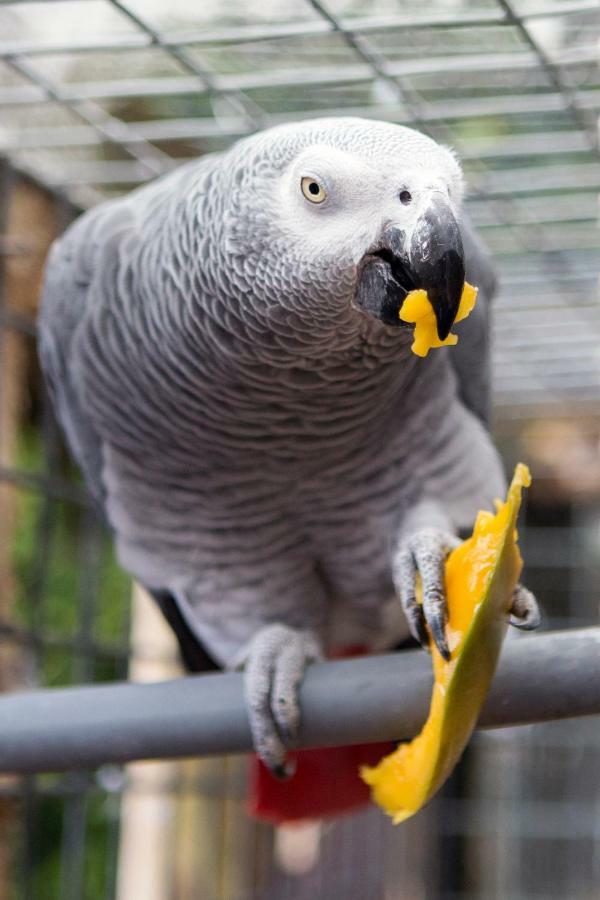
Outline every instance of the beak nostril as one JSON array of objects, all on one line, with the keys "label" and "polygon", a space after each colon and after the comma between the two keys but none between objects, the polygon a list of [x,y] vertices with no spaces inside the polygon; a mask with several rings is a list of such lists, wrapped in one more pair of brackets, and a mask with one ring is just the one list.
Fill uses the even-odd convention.
[{"label": "beak nostril", "polygon": [[399,198],[402,204],[407,205],[411,203],[412,199],[412,194],[408,190],[404,189],[399,193]]}]

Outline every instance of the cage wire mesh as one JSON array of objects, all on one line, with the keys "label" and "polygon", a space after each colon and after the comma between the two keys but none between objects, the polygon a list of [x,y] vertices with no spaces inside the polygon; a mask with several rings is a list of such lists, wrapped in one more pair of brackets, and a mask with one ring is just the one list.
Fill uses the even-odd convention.
[{"label": "cage wire mesh", "polygon": [[[134,187],[188,160],[271,124],[320,115],[359,115],[412,125],[456,149],[468,177],[468,212],[494,254],[501,281],[494,322],[494,389],[497,437],[509,464],[525,455],[537,475],[522,536],[528,583],[543,601],[547,627],[596,623],[600,572],[600,329],[597,232],[600,9],[596,0],[440,0],[427,4],[305,0],[190,4],[181,0],[25,0],[0,3],[0,319],[2,354],[0,358],[0,681],[5,688],[125,678],[134,648],[138,660],[171,664],[171,649],[129,639],[130,589],[62,447],[34,362],[35,307],[43,258],[50,241],[81,209]],[[233,759],[4,780],[0,784],[0,896],[31,898],[157,898],[387,898],[593,898],[600,889],[600,722],[591,719],[477,735],[443,794],[416,819],[395,830],[374,810],[319,828],[280,832],[250,823],[243,813],[244,765]],[[132,858],[124,824],[138,797],[142,816],[160,823]],[[149,849],[163,860],[159,871]]]}]

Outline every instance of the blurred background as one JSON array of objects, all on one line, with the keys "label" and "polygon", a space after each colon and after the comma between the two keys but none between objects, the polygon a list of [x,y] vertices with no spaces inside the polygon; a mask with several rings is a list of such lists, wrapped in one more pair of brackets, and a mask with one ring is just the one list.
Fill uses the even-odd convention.
[{"label": "blurred background", "polygon": [[[599,191],[600,7],[597,0],[440,0],[418,5],[407,0],[228,0],[126,0],[60,0],[0,2],[0,686],[2,690],[118,679],[161,679],[179,671],[173,642],[147,600],[119,569],[60,440],[41,382],[35,355],[35,314],[44,259],[50,242],[82,209],[121,193],[190,158],[225,147],[239,137],[272,124],[325,114],[352,114],[410,124],[457,149],[468,177],[468,211],[496,258],[500,281],[494,326],[495,434],[509,469],[518,458],[527,461],[535,474],[521,537],[526,565],[525,580],[543,602],[546,628],[597,624],[600,595],[600,330],[598,196]],[[239,758],[112,767],[92,772],[0,780],[0,900],[113,900],[301,900],[310,898],[362,900],[600,898],[600,719],[591,718],[476,735],[456,772],[439,797],[413,820],[395,829],[376,809],[328,824],[276,829],[251,822],[244,813],[245,761]]]}]

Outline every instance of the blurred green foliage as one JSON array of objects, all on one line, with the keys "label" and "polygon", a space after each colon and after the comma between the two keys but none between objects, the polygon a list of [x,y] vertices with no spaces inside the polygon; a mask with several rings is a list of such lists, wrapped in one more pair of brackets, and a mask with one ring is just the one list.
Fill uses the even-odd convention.
[{"label": "blurred green foliage", "polygon": [[[32,664],[25,667],[40,685],[50,687],[75,683],[81,680],[103,681],[126,677],[130,586],[130,579],[116,564],[110,536],[82,507],[49,498],[39,491],[20,491],[12,554],[16,588],[14,607],[14,622],[35,638],[26,648]],[[100,789],[93,774],[79,773],[63,775],[47,775],[25,779],[14,832],[15,854],[14,900],[21,899],[25,882],[31,896],[39,899],[65,897],[65,877],[81,879],[84,898],[112,897],[118,827],[119,798]],[[44,457],[39,432],[29,428],[22,433],[16,465],[21,471],[44,472]],[[78,478],[71,464],[64,461],[62,476],[70,481]],[[92,551],[91,555],[84,546],[85,534]],[[91,583],[95,589],[91,596],[85,593]],[[90,571],[84,570],[91,558],[93,564]]]},{"label": "blurred green foliage", "polygon": [[[50,645],[40,650],[38,676],[40,684],[46,686],[64,685],[79,680],[74,672],[74,649],[53,646],[53,638],[76,642],[84,617],[92,618],[86,640],[98,645],[102,652],[94,654],[90,681],[114,680],[124,674],[118,660],[110,662],[111,650],[126,651],[130,592],[130,579],[118,565],[115,559],[111,539],[99,523],[93,523],[91,541],[97,543],[97,578],[93,579],[96,596],[81,596],[81,587],[91,581],[83,569],[87,561],[82,546],[86,529],[83,520],[87,513],[82,507],[45,497],[41,492],[23,491],[20,497],[17,522],[13,538],[13,557],[16,588],[14,611],[17,622],[43,638],[45,633],[51,638]],[[22,436],[17,463],[19,469],[36,472],[43,471],[43,456],[38,432],[29,429]],[[72,471],[67,463],[67,478]]]}]

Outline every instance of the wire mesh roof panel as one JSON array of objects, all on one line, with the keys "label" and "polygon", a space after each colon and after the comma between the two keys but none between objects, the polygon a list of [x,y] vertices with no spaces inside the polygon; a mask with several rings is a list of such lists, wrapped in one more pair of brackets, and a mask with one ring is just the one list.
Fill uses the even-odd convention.
[{"label": "wire mesh roof panel", "polygon": [[439,0],[424,5],[388,0],[278,0],[189,3],[184,0],[24,0],[0,3],[0,154],[83,207],[121,193],[199,154],[226,147],[237,138],[276,123],[319,115],[352,114],[409,124],[454,147],[463,161],[469,187],[468,210],[499,262],[501,295],[496,317],[495,366],[496,402],[504,416],[521,416],[543,407],[554,412],[584,411],[596,404],[600,391],[600,309],[598,301],[598,117],[600,109],[600,5],[594,0]]}]

